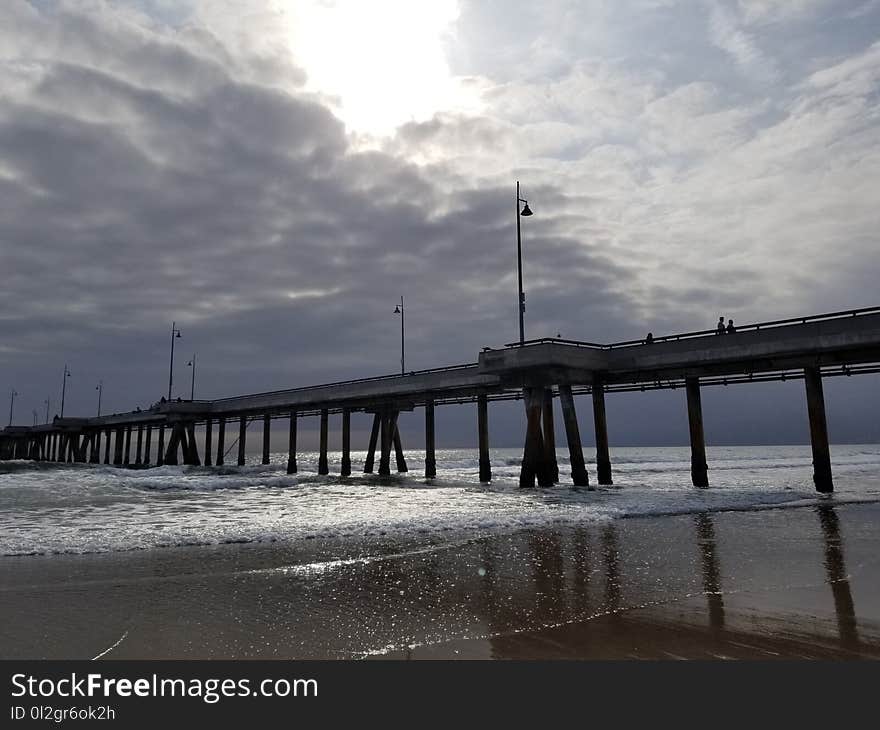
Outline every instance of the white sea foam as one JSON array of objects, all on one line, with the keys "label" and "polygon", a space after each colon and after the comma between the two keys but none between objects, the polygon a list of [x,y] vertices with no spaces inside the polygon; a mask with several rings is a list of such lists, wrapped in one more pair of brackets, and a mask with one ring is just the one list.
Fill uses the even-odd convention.
[{"label": "white sea foam", "polygon": [[[617,449],[612,453],[616,486],[589,491],[568,488],[568,455],[559,450],[561,485],[545,490],[518,490],[519,451],[502,449],[492,453],[493,483],[482,488],[477,482],[477,456],[474,450],[438,451],[438,479],[427,484],[420,476],[424,453],[408,452],[411,473],[382,479],[357,473],[349,478],[315,476],[316,454],[300,455],[301,474],[286,475],[284,454],[273,454],[273,464],[217,467],[166,466],[142,470],[124,470],[102,465],[59,465],[0,462],[0,555],[104,552],[179,546],[320,538],[348,539],[382,535],[401,536],[431,533],[474,535],[556,525],[573,525],[641,515],[679,514],[702,511],[767,509],[815,504],[819,498],[812,488],[809,447],[729,447],[709,450],[711,488],[698,490],[691,487],[689,449],[676,448]],[[840,446],[834,447],[835,501],[880,501],[880,446]],[[339,454],[331,455],[331,470],[339,461]]]}]

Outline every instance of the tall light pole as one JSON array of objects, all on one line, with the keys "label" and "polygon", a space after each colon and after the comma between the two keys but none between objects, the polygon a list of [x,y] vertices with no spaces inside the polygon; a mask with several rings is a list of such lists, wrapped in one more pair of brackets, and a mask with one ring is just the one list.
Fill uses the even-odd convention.
[{"label": "tall light pole", "polygon": [[13,416],[14,401],[18,393],[14,388],[11,391],[10,405],[9,426],[12,426]]},{"label": "tall light pole", "polygon": [[405,374],[405,333],[404,310],[404,298],[401,294],[400,304],[395,307],[394,313],[400,315],[401,321],[401,374]]},{"label": "tall light pole", "polygon": [[33,421],[33,426],[37,425],[38,414],[36,409],[32,409]]},{"label": "tall light pole", "polygon": [[173,379],[174,344],[175,338],[180,338],[181,336],[180,330],[176,328],[176,323],[172,322],[171,339],[171,350],[169,375],[168,399],[170,402],[171,398]]},{"label": "tall light pole", "polygon": [[47,397],[47,398],[44,402],[46,406],[46,422],[48,425],[49,421],[49,415],[50,409],[51,399]]},{"label": "tall light pole", "polygon": [[103,389],[103,380],[100,380],[98,385],[95,387],[98,392],[97,416],[100,417],[101,413],[101,405]]},{"label": "tall light pole", "polygon": [[194,402],[194,388],[196,372],[196,354],[194,353],[191,360],[187,364],[187,366],[192,368],[191,398],[190,400]]},{"label": "tall light pole", "polygon": [[64,366],[64,370],[62,386],[62,391],[61,410],[60,417],[64,417],[64,409],[66,393],[66,381],[71,375],[66,364]]},{"label": "tall light pole", "polygon": [[[521,244],[521,225],[520,220],[521,216],[531,216],[533,214],[528,205],[528,201],[520,197],[520,184],[517,180],[516,187],[517,237],[518,277],[518,296],[519,318],[520,345],[523,345],[525,340],[524,333],[524,324],[525,296],[523,290],[522,259]],[[520,203],[524,204],[520,210]]]}]

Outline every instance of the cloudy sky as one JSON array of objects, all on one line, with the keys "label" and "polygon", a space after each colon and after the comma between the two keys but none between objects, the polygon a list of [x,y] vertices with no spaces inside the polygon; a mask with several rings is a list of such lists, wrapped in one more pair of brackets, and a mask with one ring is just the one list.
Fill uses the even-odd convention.
[{"label": "cloudy sky", "polygon": [[[124,410],[156,400],[167,388],[170,322],[180,325],[174,395],[189,395],[188,359],[197,352],[197,397],[212,397],[392,372],[399,365],[399,320],[392,312],[401,294],[406,297],[407,370],[475,360],[478,348],[517,339],[514,182],[519,179],[535,213],[523,226],[527,335],[609,341],[711,326],[723,314],[741,323],[878,304],[878,174],[880,170],[880,2],[876,0],[504,0],[310,0],[4,0],[0,19],[0,387],[17,390],[16,423],[30,423],[32,410],[58,412],[63,364],[71,367],[66,414],[92,414],[99,380],[105,383],[105,410]],[[802,441],[807,435],[801,384],[717,390],[704,395],[710,442]],[[609,397],[609,428],[616,443],[686,443],[683,396],[677,393]],[[880,441],[878,381],[874,376],[827,384],[832,440]],[[520,440],[520,407],[509,406],[494,415],[496,443]],[[466,407],[437,436],[447,443],[470,443],[475,419]]]}]

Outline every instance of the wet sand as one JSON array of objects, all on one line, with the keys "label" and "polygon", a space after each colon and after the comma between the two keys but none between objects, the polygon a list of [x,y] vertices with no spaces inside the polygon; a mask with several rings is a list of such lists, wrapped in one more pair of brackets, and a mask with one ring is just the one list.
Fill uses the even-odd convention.
[{"label": "wet sand", "polygon": [[880,504],[829,506],[626,519],[588,525],[478,537],[440,533],[399,540],[305,540],[297,544],[268,543],[158,549],[95,555],[35,556],[0,559],[0,658],[362,658],[564,659],[683,658],[880,658]]}]

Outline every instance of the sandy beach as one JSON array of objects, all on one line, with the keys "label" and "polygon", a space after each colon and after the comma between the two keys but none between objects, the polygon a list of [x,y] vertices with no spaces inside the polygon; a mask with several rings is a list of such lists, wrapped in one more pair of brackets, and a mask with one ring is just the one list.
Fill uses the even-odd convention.
[{"label": "sandy beach", "polygon": [[560,659],[685,658],[880,658],[880,504],[833,505],[630,518],[576,527],[545,528],[488,536],[427,534],[419,538],[380,537],[358,541],[323,540],[140,550],[94,555],[4,557],[0,561],[0,653],[3,658],[265,658]]}]

